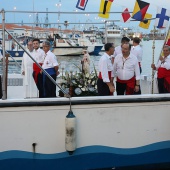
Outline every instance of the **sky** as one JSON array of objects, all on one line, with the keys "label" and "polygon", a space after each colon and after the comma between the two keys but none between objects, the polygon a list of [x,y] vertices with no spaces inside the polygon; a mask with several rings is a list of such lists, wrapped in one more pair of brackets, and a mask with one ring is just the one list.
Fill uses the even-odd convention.
[{"label": "sky", "polygon": [[[64,23],[64,21],[68,21],[69,23],[89,23],[85,25],[87,26],[93,26],[89,24],[92,23],[96,22],[100,23],[101,21],[101,25],[95,25],[98,27],[104,27],[104,26],[103,22],[104,18],[98,18],[98,14],[96,13],[99,11],[100,3],[101,0],[88,0],[88,2],[85,11],[79,10],[76,7],[77,2],[78,0],[0,0],[0,6],[1,10],[2,8],[6,11],[36,11],[46,11],[46,8],[48,8],[48,11],[55,12],[61,11],[62,12],[73,12],[73,14],[62,14],[61,13],[60,18],[57,13],[48,15],[49,19],[49,22],[53,23],[57,23],[58,22],[58,16],[60,20],[60,23]],[[6,22],[9,23],[21,23],[22,21],[25,23],[33,23],[34,20],[35,22],[35,14],[31,13],[18,13],[6,12]],[[154,19],[155,18],[157,9],[157,7],[162,7],[170,10],[170,0],[143,0],[146,2],[150,3],[150,6],[147,12],[152,14]],[[125,7],[129,8],[129,11],[133,11],[134,5],[136,0],[114,0],[114,1],[111,8],[111,12],[121,12]],[[151,23],[149,30],[141,29],[143,28],[138,27],[139,23],[140,22],[133,22],[127,23],[117,22],[114,24],[116,24],[124,28],[125,27],[129,27],[133,29],[134,31],[139,32],[149,32],[153,27],[155,21],[153,20]],[[110,14],[110,18],[107,20],[118,20],[121,18],[120,14]],[[39,21],[44,23],[46,14],[45,13],[44,13],[39,14]],[[76,25],[75,25],[76,28],[82,28],[83,30],[84,25],[80,24]],[[72,29],[74,26],[73,24],[70,24],[68,28]],[[59,1],[61,1],[61,6],[58,7],[55,5],[60,3]],[[90,14],[89,16],[88,12],[96,12],[95,14]],[[79,12],[87,12],[87,14],[82,14],[78,13]],[[52,27],[57,27],[57,24],[56,25],[52,25]],[[61,28],[64,29],[64,25],[61,25]],[[76,12],[77,9],[79,11],[77,12]]]}]

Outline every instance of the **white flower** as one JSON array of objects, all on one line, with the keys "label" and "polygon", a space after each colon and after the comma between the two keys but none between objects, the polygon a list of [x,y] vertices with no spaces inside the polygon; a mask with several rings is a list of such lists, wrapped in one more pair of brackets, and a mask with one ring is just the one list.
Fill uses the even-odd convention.
[{"label": "white flower", "polygon": [[80,89],[83,91],[85,91],[85,88]]},{"label": "white flower", "polygon": [[88,78],[89,78],[90,74],[89,76],[89,73],[86,73],[85,77]]},{"label": "white flower", "polygon": [[93,80],[92,85],[95,85],[95,81],[94,82]]}]

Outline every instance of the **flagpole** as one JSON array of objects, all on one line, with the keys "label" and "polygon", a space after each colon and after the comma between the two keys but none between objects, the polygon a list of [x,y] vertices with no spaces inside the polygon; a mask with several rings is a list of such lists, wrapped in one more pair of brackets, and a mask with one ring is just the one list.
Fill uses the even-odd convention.
[{"label": "flagpole", "polygon": [[[153,34],[153,39],[152,52],[152,64],[154,64],[155,50],[155,33],[158,31],[154,28],[156,27],[154,25]],[[154,92],[154,69],[152,69],[152,95]]]}]

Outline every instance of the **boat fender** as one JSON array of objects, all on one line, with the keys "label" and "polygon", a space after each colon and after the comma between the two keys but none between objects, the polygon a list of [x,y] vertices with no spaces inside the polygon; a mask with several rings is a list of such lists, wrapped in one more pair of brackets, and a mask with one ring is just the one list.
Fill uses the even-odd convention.
[{"label": "boat fender", "polygon": [[70,155],[74,154],[73,153],[76,149],[76,118],[72,111],[69,111],[67,117],[66,115],[65,124],[65,148],[66,150],[69,154]]}]

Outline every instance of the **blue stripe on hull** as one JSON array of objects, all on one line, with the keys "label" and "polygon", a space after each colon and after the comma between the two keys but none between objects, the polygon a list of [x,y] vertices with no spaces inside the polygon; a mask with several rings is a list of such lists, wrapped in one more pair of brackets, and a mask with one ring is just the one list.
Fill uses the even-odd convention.
[{"label": "blue stripe on hull", "polygon": [[89,54],[92,55],[97,55],[95,56],[99,55],[99,53],[101,50],[103,46],[95,46],[94,51]]},{"label": "blue stripe on hull", "polygon": [[79,148],[75,152],[71,157],[67,152],[56,154],[34,154],[29,152],[19,151],[8,151],[0,153],[0,169],[5,170],[35,170],[71,170],[69,169],[76,170],[82,170],[102,168],[115,167],[126,167],[131,166],[150,165],[154,165],[154,163],[156,168],[158,164],[164,164],[170,168],[170,142],[163,142],[146,146],[130,149],[121,149],[102,146],[94,146]]},{"label": "blue stripe on hull", "polygon": [[[17,51],[7,50],[8,53],[13,57],[23,57],[24,51]],[[2,54],[3,54],[2,50],[0,50]]]}]

